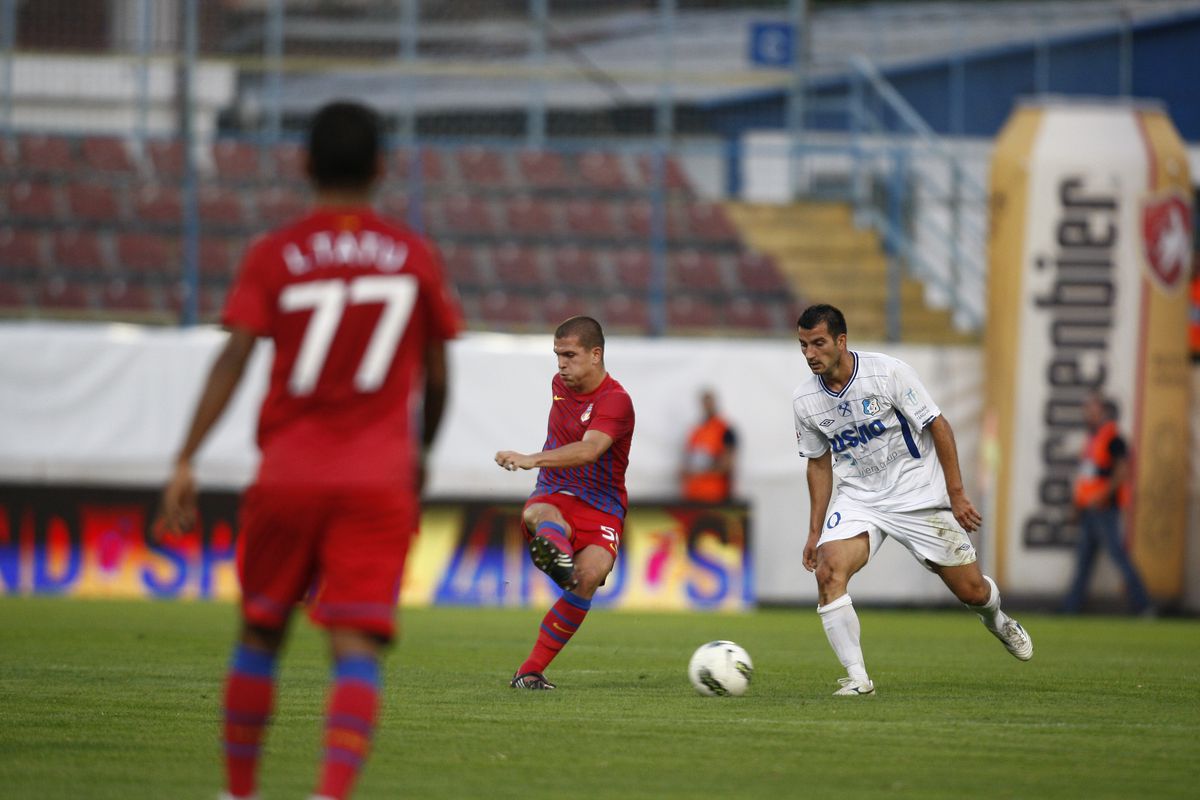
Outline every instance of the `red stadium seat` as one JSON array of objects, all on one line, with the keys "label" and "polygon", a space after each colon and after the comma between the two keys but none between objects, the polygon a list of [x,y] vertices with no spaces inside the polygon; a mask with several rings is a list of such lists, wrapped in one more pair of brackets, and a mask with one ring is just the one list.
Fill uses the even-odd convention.
[{"label": "red stadium seat", "polygon": [[555,207],[548,201],[527,196],[518,196],[509,199],[505,207],[507,229],[509,233],[525,236],[539,236],[546,237],[559,235],[560,231],[556,218]]},{"label": "red stadium seat", "polygon": [[117,191],[113,186],[101,183],[73,183],[67,185],[65,190],[67,206],[71,219],[99,223],[114,224],[124,217]]},{"label": "red stadium seat", "polygon": [[761,301],[757,302],[745,297],[737,299],[725,307],[725,322],[728,327],[754,333],[768,333],[776,330],[775,308],[770,304]]},{"label": "red stadium seat", "polygon": [[736,272],[738,285],[743,288],[754,292],[775,293],[786,293],[789,287],[774,263],[770,258],[756,253],[743,253],[736,263]]},{"label": "red stadium seat", "polygon": [[131,153],[129,142],[124,138],[113,136],[97,136],[84,137],[81,142],[81,149],[84,166],[90,171],[100,173],[133,175],[137,170],[137,165]]},{"label": "red stadium seat", "polygon": [[538,189],[567,189],[576,185],[578,181],[569,171],[567,162],[561,154],[554,151],[521,151],[517,156],[516,162],[521,180],[525,185]]},{"label": "red stadium seat", "polygon": [[567,202],[565,210],[567,231],[571,236],[593,239],[614,239],[621,238],[621,228],[617,224],[612,205],[608,202],[588,199],[573,199]]},{"label": "red stadium seat", "polygon": [[448,242],[440,247],[440,251],[446,276],[458,287],[478,287],[484,284],[478,263],[477,252],[474,247]]},{"label": "red stadium seat", "polygon": [[271,172],[266,176],[267,180],[278,182],[307,182],[306,167],[307,157],[306,148],[301,144],[294,142],[280,142],[271,149],[269,160]]},{"label": "red stadium seat", "polygon": [[107,283],[101,294],[102,305],[107,309],[117,311],[151,312],[158,310],[158,306],[155,291],[148,286],[118,280]]},{"label": "red stadium seat", "polygon": [[40,173],[67,174],[74,172],[79,166],[72,142],[69,138],[57,135],[27,134],[19,137],[18,142],[19,159],[16,163],[21,169]]},{"label": "red stadium seat", "polygon": [[[690,191],[690,187],[685,171],[675,158],[667,156],[665,160],[663,176],[668,190],[677,191]],[[656,182],[655,165],[656,156],[652,154],[640,154],[637,160],[639,172],[644,186],[654,186]]]},{"label": "red stadium seat", "polygon": [[444,230],[455,233],[476,234],[493,234],[497,230],[489,203],[481,197],[467,195],[458,195],[445,199],[441,205]]},{"label": "red stadium seat", "polygon": [[257,145],[244,141],[232,139],[221,139],[214,143],[212,149],[213,162],[217,176],[220,180],[233,182],[254,181],[259,178],[261,167],[261,150]]},{"label": "red stadium seat", "polygon": [[408,195],[402,191],[385,190],[378,199],[378,204],[381,214],[392,221],[408,225],[409,220],[410,206]]},{"label": "red stadium seat", "polygon": [[137,233],[119,233],[116,239],[116,259],[123,275],[140,275],[162,277],[178,275],[181,269],[180,242],[177,238],[153,234]]},{"label": "red stadium seat", "polygon": [[720,315],[716,306],[710,301],[700,296],[689,293],[671,296],[667,302],[667,324],[669,328],[696,331],[711,330],[719,325]]},{"label": "red stadium seat", "polygon": [[598,303],[581,294],[558,291],[554,291],[538,302],[542,313],[542,321],[551,331],[569,317],[582,315],[598,317],[599,313],[596,309]]},{"label": "red stadium seat", "polygon": [[668,286],[673,289],[684,289],[718,291],[724,291],[726,284],[723,278],[720,261],[711,253],[695,250],[686,250],[671,254],[668,263]]},{"label": "red stadium seat", "polygon": [[469,146],[457,151],[455,160],[462,180],[469,184],[488,187],[506,186],[511,183],[506,158],[502,153],[480,147]]},{"label": "red stadium seat", "polygon": [[616,253],[614,260],[614,265],[617,285],[625,289],[647,290],[651,285],[654,265],[651,255],[648,251],[634,248],[627,248]]},{"label": "red stadium seat", "polygon": [[41,233],[35,231],[8,227],[0,228],[0,272],[10,275],[19,272],[29,272],[47,269]]},{"label": "red stadium seat", "polygon": [[[655,205],[650,199],[638,198],[622,204],[621,209],[625,226],[632,236],[649,240],[654,235],[655,213]],[[666,202],[665,207],[665,233],[668,239],[674,241],[688,239],[688,232],[686,226],[686,211],[684,206],[677,202]]]},{"label": "red stadium seat", "polygon": [[718,204],[706,202],[693,202],[686,206],[687,235],[706,242],[717,243],[731,243],[738,241],[738,232],[727,216],[723,208]]},{"label": "red stadium seat", "polygon": [[497,283],[501,288],[514,289],[539,289],[545,287],[545,279],[542,269],[540,254],[537,250],[512,244],[505,244],[497,249],[491,250],[488,255],[492,261]]},{"label": "red stadium seat", "polygon": [[163,140],[151,140],[146,143],[145,148],[153,173],[159,180],[174,180],[183,176],[185,168],[185,155],[182,141],[177,139],[167,139]]},{"label": "red stadium seat", "polygon": [[648,333],[650,328],[650,317],[648,308],[644,299],[622,293],[617,293],[608,296],[604,301],[601,321],[605,328],[640,334]]},{"label": "red stadium seat", "polygon": [[229,281],[234,276],[237,266],[235,253],[238,249],[232,240],[222,237],[210,236],[200,238],[198,260],[198,272],[201,279],[207,282],[217,283]]},{"label": "red stadium seat", "polygon": [[487,325],[504,329],[513,328],[530,328],[535,319],[532,303],[524,296],[497,289],[487,293],[480,302],[480,316]]},{"label": "red stadium seat", "polygon": [[134,195],[134,211],[137,221],[160,225],[179,226],[182,222],[182,201],[179,189],[175,185],[163,184],[146,184]]},{"label": "red stadium seat", "polygon": [[33,221],[50,221],[59,217],[59,203],[57,187],[50,183],[41,181],[18,181],[5,186],[5,201],[8,219],[21,219]]},{"label": "red stadium seat", "polygon": [[76,274],[90,274],[99,272],[105,269],[108,263],[100,237],[94,232],[78,230],[55,231],[51,236],[51,260],[54,267]]},{"label": "red stadium seat", "polygon": [[240,190],[209,184],[200,188],[198,197],[200,218],[203,225],[208,227],[237,228],[248,226],[248,215],[244,212]]},{"label": "red stadium seat", "polygon": [[578,162],[579,171],[584,183],[593,188],[610,191],[626,191],[632,186],[626,174],[625,163],[620,155],[612,152],[590,151],[581,155]]},{"label": "red stadium seat", "polygon": [[412,148],[402,148],[397,150],[391,159],[393,178],[399,181],[410,181],[414,183],[429,184],[442,184],[446,182],[446,168],[443,162],[443,156],[439,151],[423,147],[419,152],[419,162],[414,160],[414,152]]},{"label": "red stadium seat", "polygon": [[308,210],[309,198],[307,193],[295,191],[286,187],[272,186],[258,193],[256,200],[259,224],[263,226],[272,227],[295,221]]},{"label": "red stadium seat", "polygon": [[91,304],[90,294],[85,286],[78,282],[65,280],[60,277],[55,277],[37,284],[37,304],[42,307],[57,309],[76,310],[84,310],[90,308]]},{"label": "red stadium seat", "polygon": [[4,280],[0,280],[0,308],[8,310],[23,308],[27,305],[27,300],[25,287],[21,284]]},{"label": "red stadium seat", "polygon": [[553,285],[588,290],[600,290],[608,288],[611,283],[604,267],[593,250],[568,246],[552,250],[550,260]]}]

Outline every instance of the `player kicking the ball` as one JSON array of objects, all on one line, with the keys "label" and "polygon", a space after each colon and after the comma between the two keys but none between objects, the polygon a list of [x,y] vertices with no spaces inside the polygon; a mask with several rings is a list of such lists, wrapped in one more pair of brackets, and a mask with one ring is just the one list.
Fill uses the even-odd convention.
[{"label": "player kicking the ball", "polygon": [[593,596],[615,565],[627,506],[625,477],[634,425],[634,408],[624,388],[606,372],[604,361],[604,335],[596,320],[583,316],[566,319],[555,332],[553,348],[558,360],[558,372],[553,379],[547,438],[542,451],[529,455],[507,450],[496,453],[495,462],[507,470],[539,468],[537,485],[524,507],[523,522],[533,563],[563,589],[563,594],[542,620],[533,650],[509,683],[514,688],[545,690],[557,688],[542,675],[547,666],[572,637],[588,614]]},{"label": "player kicking the ball", "polygon": [[[848,591],[848,580],[868,562],[888,535],[903,544],[926,568],[936,573],[959,600],[968,606],[1015,657],[1025,662],[1032,657],[1033,643],[1020,624],[1000,610],[1000,594],[992,578],[983,575],[967,532],[977,530],[983,520],[963,490],[954,433],[909,364],[882,354],[847,350],[847,325],[842,312],[830,305],[814,305],[805,310],[798,320],[798,338],[812,374],[793,391],[793,406],[799,453],[808,459],[807,480],[811,504],[809,532],[803,555],[804,567],[817,575],[820,615],[828,640],[847,673],[835,695],[860,696],[874,693],[860,646],[860,625]],[[839,478],[838,495],[830,505],[834,472]]]}]

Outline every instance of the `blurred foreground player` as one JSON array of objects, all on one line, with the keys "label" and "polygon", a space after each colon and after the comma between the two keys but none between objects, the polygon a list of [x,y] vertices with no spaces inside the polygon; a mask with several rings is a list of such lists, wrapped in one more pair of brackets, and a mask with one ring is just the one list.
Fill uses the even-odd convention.
[{"label": "blurred foreground player", "polygon": [[[1024,661],[1032,658],[1033,643],[1020,624],[1000,610],[1000,594],[992,579],[982,574],[967,532],[977,530],[983,519],[964,492],[953,431],[910,365],[883,354],[847,350],[847,326],[842,312],[827,304],[807,308],[798,319],[798,338],[812,375],[801,382],[792,395],[798,450],[808,460],[807,480],[811,504],[809,533],[802,557],[805,568],[816,573],[819,598],[818,611],[831,646],[847,673],[835,695],[848,696],[870,695],[876,690],[866,670],[860,643],[860,625],[848,591],[848,581],[875,555],[887,535],[904,545],[922,565],[938,575],[956,597],[973,611],[1014,657]],[[839,480],[837,498],[830,504],[835,472]]]},{"label": "blurred foreground player", "polygon": [[559,369],[552,381],[552,399],[546,440],[542,452],[527,454],[504,450],[495,454],[495,463],[508,470],[540,468],[535,490],[524,506],[523,521],[533,563],[563,588],[563,594],[543,619],[532,652],[517,670],[509,685],[515,688],[546,690],[557,688],[542,673],[579,628],[589,611],[593,596],[613,568],[619,549],[627,503],[625,477],[634,425],[634,409],[628,393],[606,371],[604,361],[604,335],[596,320],[583,316],[568,319],[556,329],[553,346]]},{"label": "blurred foreground player", "polygon": [[[196,489],[191,462],[237,386],[258,337],[271,338],[275,347],[269,387],[261,409],[257,437],[262,456],[257,478],[243,497],[238,565],[242,588],[242,626],[229,668],[224,695],[224,743],[228,798],[254,797],[260,748],[273,708],[276,663],[294,605],[306,599],[311,619],[328,631],[333,664],[317,798],[347,798],[367,754],[379,710],[381,653],[395,634],[395,610],[409,540],[417,523],[424,457],[439,428],[447,387],[444,341],[455,336],[461,320],[430,247],[413,233],[377,217],[368,204],[382,168],[379,123],[373,111],[353,103],[334,103],[318,111],[309,134],[308,173],[316,192],[316,207],[309,215],[256,241],[246,254],[222,318],[230,334],[208,377],[162,502],[165,530],[185,531],[195,523]],[[424,378],[423,430],[411,433],[411,399]]]}]

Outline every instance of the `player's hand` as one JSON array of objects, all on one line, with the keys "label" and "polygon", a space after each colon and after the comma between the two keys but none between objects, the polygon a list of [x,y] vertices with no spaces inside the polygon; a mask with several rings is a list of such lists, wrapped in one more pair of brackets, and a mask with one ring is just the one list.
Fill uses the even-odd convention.
[{"label": "player's hand", "polygon": [[818,536],[810,536],[807,541],[803,551],[803,555],[802,562],[805,569],[810,572],[814,572],[817,565],[816,558]]},{"label": "player's hand", "polygon": [[163,493],[158,522],[156,529],[166,533],[183,533],[191,530],[196,522],[197,493],[194,475],[190,463],[179,461]]},{"label": "player's hand", "polygon": [[515,471],[518,469],[530,469],[533,465],[533,459],[529,456],[513,451],[498,451],[495,456],[495,462],[501,467],[510,471]]},{"label": "player's hand", "polygon": [[982,516],[964,493],[957,493],[951,497],[951,508],[953,516],[968,533],[977,531],[982,523]]}]

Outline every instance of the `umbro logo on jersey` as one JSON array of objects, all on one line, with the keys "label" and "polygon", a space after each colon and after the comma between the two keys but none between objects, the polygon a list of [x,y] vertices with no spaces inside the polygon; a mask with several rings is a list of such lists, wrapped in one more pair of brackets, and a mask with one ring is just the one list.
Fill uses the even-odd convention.
[{"label": "umbro logo on jersey", "polygon": [[834,424],[835,420],[828,418],[825,419],[820,422],[820,427],[827,427],[830,425]]}]

